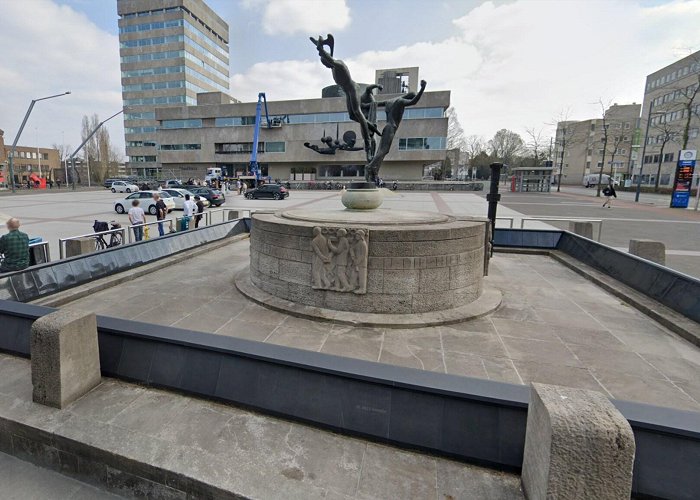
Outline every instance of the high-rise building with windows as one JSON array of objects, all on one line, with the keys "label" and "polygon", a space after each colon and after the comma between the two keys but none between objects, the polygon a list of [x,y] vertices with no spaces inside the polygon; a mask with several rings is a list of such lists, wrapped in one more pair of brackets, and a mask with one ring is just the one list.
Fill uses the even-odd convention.
[{"label": "high-rise building with windows", "polygon": [[117,0],[119,30],[122,94],[123,99],[126,152],[131,170],[147,176],[158,176],[158,147],[156,135],[155,107],[196,105],[196,95],[201,92],[229,92],[229,29],[227,24],[201,0]]}]

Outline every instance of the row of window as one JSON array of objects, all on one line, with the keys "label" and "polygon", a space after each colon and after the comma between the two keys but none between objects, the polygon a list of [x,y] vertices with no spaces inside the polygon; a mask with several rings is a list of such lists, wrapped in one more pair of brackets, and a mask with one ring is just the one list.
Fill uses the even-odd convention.
[{"label": "row of window", "polygon": [[130,63],[151,61],[178,58],[185,58],[195,63],[196,65],[213,73],[218,77],[225,81],[228,81],[228,75],[198,58],[194,55],[184,50],[178,51],[170,51],[156,52],[123,56],[120,59],[122,63]]},{"label": "row of window", "polygon": [[[681,109],[679,110],[673,111],[665,113],[665,114],[652,117],[651,122],[652,125],[659,125],[659,124],[671,122],[683,119],[688,117],[688,109]],[[700,104],[691,107],[691,114],[696,114],[700,113]]]},{"label": "row of window", "polygon": [[179,96],[163,96],[143,98],[125,99],[123,102],[125,106],[138,105],[152,105],[175,104],[179,104],[196,105],[196,99],[188,96],[181,95]]},{"label": "row of window", "polygon": [[[215,143],[215,154],[251,154],[253,150],[253,142],[237,142],[235,143]],[[258,153],[285,153],[285,142],[280,141],[278,142],[258,142]]]},{"label": "row of window", "polygon": [[693,62],[684,67],[657,78],[647,84],[646,89],[647,92],[651,90],[684,77],[691,73],[695,73],[700,71],[700,62]]},{"label": "row of window", "polygon": [[201,144],[165,144],[160,146],[161,150],[169,151],[192,150],[201,150]]},{"label": "row of window", "polygon": [[210,91],[191,82],[183,80],[174,80],[176,81],[158,82],[153,82],[137,84],[123,85],[121,90],[124,92],[131,92],[180,88],[186,88],[197,93],[209,92]]},{"label": "row of window", "polygon": [[160,128],[165,129],[172,129],[195,128],[202,128],[202,119],[184,119],[182,120],[165,120],[161,121]]},{"label": "row of window", "polygon": [[192,76],[211,85],[218,90],[225,92],[229,91],[227,87],[193,69],[182,65],[178,66],[171,66],[155,68],[149,68],[127,71],[122,71],[122,77],[126,78],[148,76],[166,74],[171,74],[184,73],[187,75]]},{"label": "row of window", "polygon": [[400,138],[398,150],[418,150],[429,149],[442,150],[446,149],[446,137],[424,137],[420,138]]},{"label": "row of window", "polygon": [[[16,155],[15,158],[38,159],[46,160],[50,159],[48,153],[38,153],[35,151],[16,151]],[[12,157],[12,153],[8,151],[8,157]]]},{"label": "row of window", "polygon": [[210,50],[204,47],[193,39],[186,35],[178,34],[180,35],[173,35],[140,39],[132,40],[125,40],[120,43],[120,48],[130,48],[161,45],[182,42],[192,47],[195,51],[211,60],[215,63],[222,65],[228,64],[226,60],[223,61],[213,55]]},{"label": "row of window", "polygon": [[181,12],[188,14],[213,36],[228,45],[228,42],[214,31],[205,23],[185,7],[169,7],[167,8],[155,9],[126,14],[122,16],[123,19],[127,19],[139,17],[146,17],[154,15],[161,15],[166,13]]},{"label": "row of window", "polygon": [[155,142],[147,141],[127,141],[126,144],[127,147],[155,147],[156,143]]},{"label": "row of window", "polygon": [[[644,155],[644,164],[658,164],[661,158],[659,154],[655,154],[651,155]],[[673,153],[664,153],[662,161],[665,162],[673,162],[675,154]]]},{"label": "row of window", "polygon": [[[209,71],[224,81],[228,81],[229,79],[228,74],[222,72],[191,54],[189,52],[185,52],[185,58],[193,62],[204,70]],[[215,81],[201,73],[193,70],[186,66],[185,73],[193,76],[207,83],[224,92],[228,92],[228,86],[225,86]]]},{"label": "row of window", "polygon": [[150,156],[130,156],[129,158],[131,163],[132,162],[147,163],[156,162],[156,156],[152,156],[148,155]]},{"label": "row of window", "polygon": [[148,133],[155,132],[156,128],[153,126],[144,126],[140,127],[125,127],[125,134],[129,134]]},{"label": "row of window", "polygon": [[195,26],[184,19],[179,19],[175,20],[161,21],[124,26],[119,28],[119,34],[126,33],[140,32],[178,27],[184,27],[199,37],[209,46],[226,57],[228,57],[228,51],[217,44],[209,38]]},{"label": "row of window", "polygon": [[155,120],[155,112],[134,112],[132,113],[124,113],[124,120]]},{"label": "row of window", "polygon": [[[352,121],[347,112],[334,112],[332,113],[291,114],[280,117],[283,123],[292,124],[329,123],[348,122]],[[444,112],[443,108],[435,107],[437,108],[410,108],[405,110],[403,119],[413,119],[440,118],[444,117]],[[255,125],[255,116],[240,116],[236,117],[215,118],[215,126],[220,127]],[[377,110],[377,121],[386,121],[386,116],[384,110]]]},{"label": "row of window", "polygon": [[693,94],[697,88],[697,84],[687,86],[684,91],[678,89],[660,96],[656,97],[653,101],[653,105],[656,107],[666,103],[671,102],[686,96]]}]

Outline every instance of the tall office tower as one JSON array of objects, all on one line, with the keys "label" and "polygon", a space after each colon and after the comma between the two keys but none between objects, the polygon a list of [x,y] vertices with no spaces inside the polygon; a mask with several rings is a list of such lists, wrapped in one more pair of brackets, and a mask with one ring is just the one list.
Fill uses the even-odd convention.
[{"label": "tall office tower", "polygon": [[196,93],[218,91],[229,92],[229,68],[228,25],[201,0],[117,0],[121,64],[121,74],[126,150],[131,170],[148,177],[159,176],[158,167],[155,112],[156,107],[188,104],[196,104]]}]

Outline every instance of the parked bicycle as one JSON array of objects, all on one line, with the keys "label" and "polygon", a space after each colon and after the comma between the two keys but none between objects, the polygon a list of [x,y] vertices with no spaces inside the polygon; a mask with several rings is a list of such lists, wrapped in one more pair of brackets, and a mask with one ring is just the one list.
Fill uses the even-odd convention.
[{"label": "parked bicycle", "polygon": [[[95,236],[95,250],[101,250],[117,246],[123,244],[123,237],[122,232],[116,231],[109,234],[109,242],[105,238],[106,234],[100,234]],[[111,230],[121,229],[121,224],[115,221],[110,221],[109,223],[102,221],[95,220],[93,227],[94,233],[102,233]]]}]

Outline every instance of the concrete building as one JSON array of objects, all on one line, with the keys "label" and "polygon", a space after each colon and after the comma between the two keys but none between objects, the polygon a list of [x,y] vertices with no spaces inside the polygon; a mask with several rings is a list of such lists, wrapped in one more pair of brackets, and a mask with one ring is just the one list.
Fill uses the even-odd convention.
[{"label": "concrete building", "polygon": [[[278,126],[267,128],[263,116],[258,149],[258,159],[262,175],[282,180],[346,179],[364,177],[365,158],[358,124],[349,119],[344,97],[328,97],[324,98],[267,102],[270,118],[277,118]],[[230,97],[221,92],[198,94],[196,106],[156,108],[158,155],[159,168],[183,178],[203,178],[208,167],[220,167],[225,175],[234,176],[247,172],[252,150],[256,103],[231,103]],[[446,140],[448,121],[444,114],[450,103],[450,91],[426,91],[417,105],[407,108],[390,153],[384,162],[379,175],[386,180],[420,180],[425,171],[446,159]],[[344,134],[351,131],[355,134],[357,151],[338,151],[334,154],[320,154],[304,146],[305,142],[324,148],[321,138],[329,136],[343,143]],[[383,126],[381,106],[378,110],[379,129]]]},{"label": "concrete building", "polygon": [[[604,174],[610,174],[622,181],[630,176],[630,167],[636,159],[634,150],[635,140],[635,132],[638,126],[641,105],[636,103],[621,105],[616,103],[605,111],[605,117],[586,120],[558,122],[555,141],[554,170],[556,176],[562,168],[561,184],[582,184],[586,175],[598,173],[602,165]],[[607,141],[605,141],[605,132],[607,126]]]},{"label": "concrete building", "polygon": [[130,166],[147,175],[156,175],[157,158],[155,108],[161,106],[179,106],[196,103],[196,94],[204,92],[229,92],[229,26],[201,0],[118,0],[121,73],[126,149]]},{"label": "concrete building", "polygon": [[[698,86],[700,82],[700,50],[648,75],[646,80],[641,123],[644,132],[646,128],[650,110],[652,114],[648,132],[644,138],[646,145],[642,183],[654,185],[658,174],[660,187],[670,187],[673,182],[678,153],[682,149],[700,149],[700,91]],[[687,147],[683,146],[687,127]],[[636,183],[636,175],[640,172],[638,167],[634,171]]]},{"label": "concrete building", "polygon": [[[22,146],[18,145],[15,150],[15,156],[13,162],[13,167],[16,183],[24,184],[32,174],[51,180],[64,180],[64,175],[61,166],[59,150],[50,148],[43,148],[32,146]],[[0,184],[9,183],[9,158],[11,154],[11,144],[5,144],[4,137],[4,131],[0,129]]]}]

